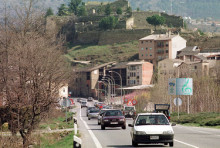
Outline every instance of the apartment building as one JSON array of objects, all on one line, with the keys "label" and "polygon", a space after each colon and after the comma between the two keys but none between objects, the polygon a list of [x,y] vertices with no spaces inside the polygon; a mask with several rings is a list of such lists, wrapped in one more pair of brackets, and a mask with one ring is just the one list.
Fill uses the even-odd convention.
[{"label": "apartment building", "polygon": [[139,39],[139,59],[141,60],[145,60],[155,65],[159,64],[157,63],[162,60],[167,58],[170,59],[175,59],[177,54],[177,51],[179,51],[185,48],[186,47],[186,43],[187,41],[185,39],[178,35],[171,35],[170,33],[168,34],[155,34],[147,36],[143,38]]},{"label": "apartment building", "polygon": [[167,59],[160,61],[158,64],[158,80],[166,82],[169,78],[184,78],[196,76],[196,77],[201,76],[208,76],[210,72],[209,71],[210,67],[210,63],[207,61],[202,61],[204,60],[198,61],[192,61],[194,62],[179,60],[181,59]]},{"label": "apartment building", "polygon": [[139,61],[135,62],[137,61],[133,62],[129,62],[127,65],[127,86],[144,85],[150,85],[151,83],[153,72],[153,64],[148,62],[143,61],[137,62]]}]

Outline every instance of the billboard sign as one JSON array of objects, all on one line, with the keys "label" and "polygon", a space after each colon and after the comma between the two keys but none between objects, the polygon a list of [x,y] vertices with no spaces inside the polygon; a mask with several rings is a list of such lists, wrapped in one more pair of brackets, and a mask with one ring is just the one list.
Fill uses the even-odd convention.
[{"label": "billboard sign", "polygon": [[193,79],[191,78],[172,78],[168,80],[168,91],[169,95],[193,95]]}]

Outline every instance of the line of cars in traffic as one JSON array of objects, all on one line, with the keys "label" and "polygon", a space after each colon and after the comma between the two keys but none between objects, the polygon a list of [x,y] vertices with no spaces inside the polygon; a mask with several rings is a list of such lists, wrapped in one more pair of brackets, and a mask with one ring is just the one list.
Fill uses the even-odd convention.
[{"label": "line of cars in traffic", "polygon": [[[160,143],[164,143],[162,144],[167,145],[169,144],[170,148],[174,146],[173,138],[174,140],[174,132],[171,126],[175,126],[175,123],[170,124],[169,121],[170,118],[169,111],[161,109],[161,108],[154,111],[153,113],[142,113],[136,114],[136,111],[134,106],[126,106],[125,105],[123,109],[113,109],[113,107],[109,105],[105,105],[105,103],[103,102],[94,102],[94,106],[88,107],[87,106],[86,113],[89,121],[93,118],[97,118],[97,124],[101,126],[101,130],[105,130],[106,127],[121,127],[122,129],[126,129],[126,117],[133,118],[133,123],[127,125],[132,128],[131,129],[130,134],[131,136],[132,146],[136,147],[139,144]],[[81,108],[83,105],[83,103],[81,103]],[[161,105],[156,105],[159,106],[161,107]]]}]

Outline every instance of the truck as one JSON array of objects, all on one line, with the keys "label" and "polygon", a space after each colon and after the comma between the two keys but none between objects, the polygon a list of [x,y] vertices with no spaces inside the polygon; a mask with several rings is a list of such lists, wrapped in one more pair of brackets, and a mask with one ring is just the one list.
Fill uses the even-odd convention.
[{"label": "truck", "polygon": [[170,104],[154,104],[154,112],[157,113],[164,113],[165,115],[168,119],[170,122],[170,111],[169,113]]}]

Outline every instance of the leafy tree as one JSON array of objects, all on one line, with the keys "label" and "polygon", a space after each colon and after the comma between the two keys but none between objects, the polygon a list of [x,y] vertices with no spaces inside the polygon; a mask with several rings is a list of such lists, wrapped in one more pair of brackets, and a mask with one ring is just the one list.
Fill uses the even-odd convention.
[{"label": "leafy tree", "polygon": [[60,4],[62,5],[58,8],[58,12],[57,15],[60,16],[65,16],[69,14],[68,11],[68,9],[65,4]]},{"label": "leafy tree", "polygon": [[47,10],[46,15],[45,13],[45,17],[47,17],[53,15],[54,15],[53,11],[51,7],[50,6]]},{"label": "leafy tree", "polygon": [[132,12],[132,8],[131,7],[127,7],[126,13],[127,12],[129,14],[133,13]]},{"label": "leafy tree", "polygon": [[110,15],[112,11],[110,4],[107,4],[106,8],[105,9],[105,13],[106,15]]},{"label": "leafy tree", "polygon": [[68,4],[69,8],[69,12],[71,13],[75,13],[73,14],[78,15],[79,7],[82,1],[83,0],[70,0],[70,3]]},{"label": "leafy tree", "polygon": [[138,13],[140,10],[139,6],[137,9]]},{"label": "leafy tree", "polygon": [[116,26],[118,22],[118,19],[116,17],[112,16],[109,16],[104,18],[100,21],[99,25],[99,29],[100,28],[104,30],[110,29],[114,29]]},{"label": "leafy tree", "polygon": [[155,26],[155,30],[156,30],[156,26],[161,25],[163,25],[165,22],[165,18],[162,16],[156,15],[154,15],[150,17],[147,17],[146,21],[150,24]]},{"label": "leafy tree", "polygon": [[87,12],[85,6],[83,6],[83,5],[79,7],[78,12],[78,16],[86,16],[87,14]]},{"label": "leafy tree", "polygon": [[121,8],[117,8],[116,13],[119,14],[117,15],[122,14],[122,9]]}]

